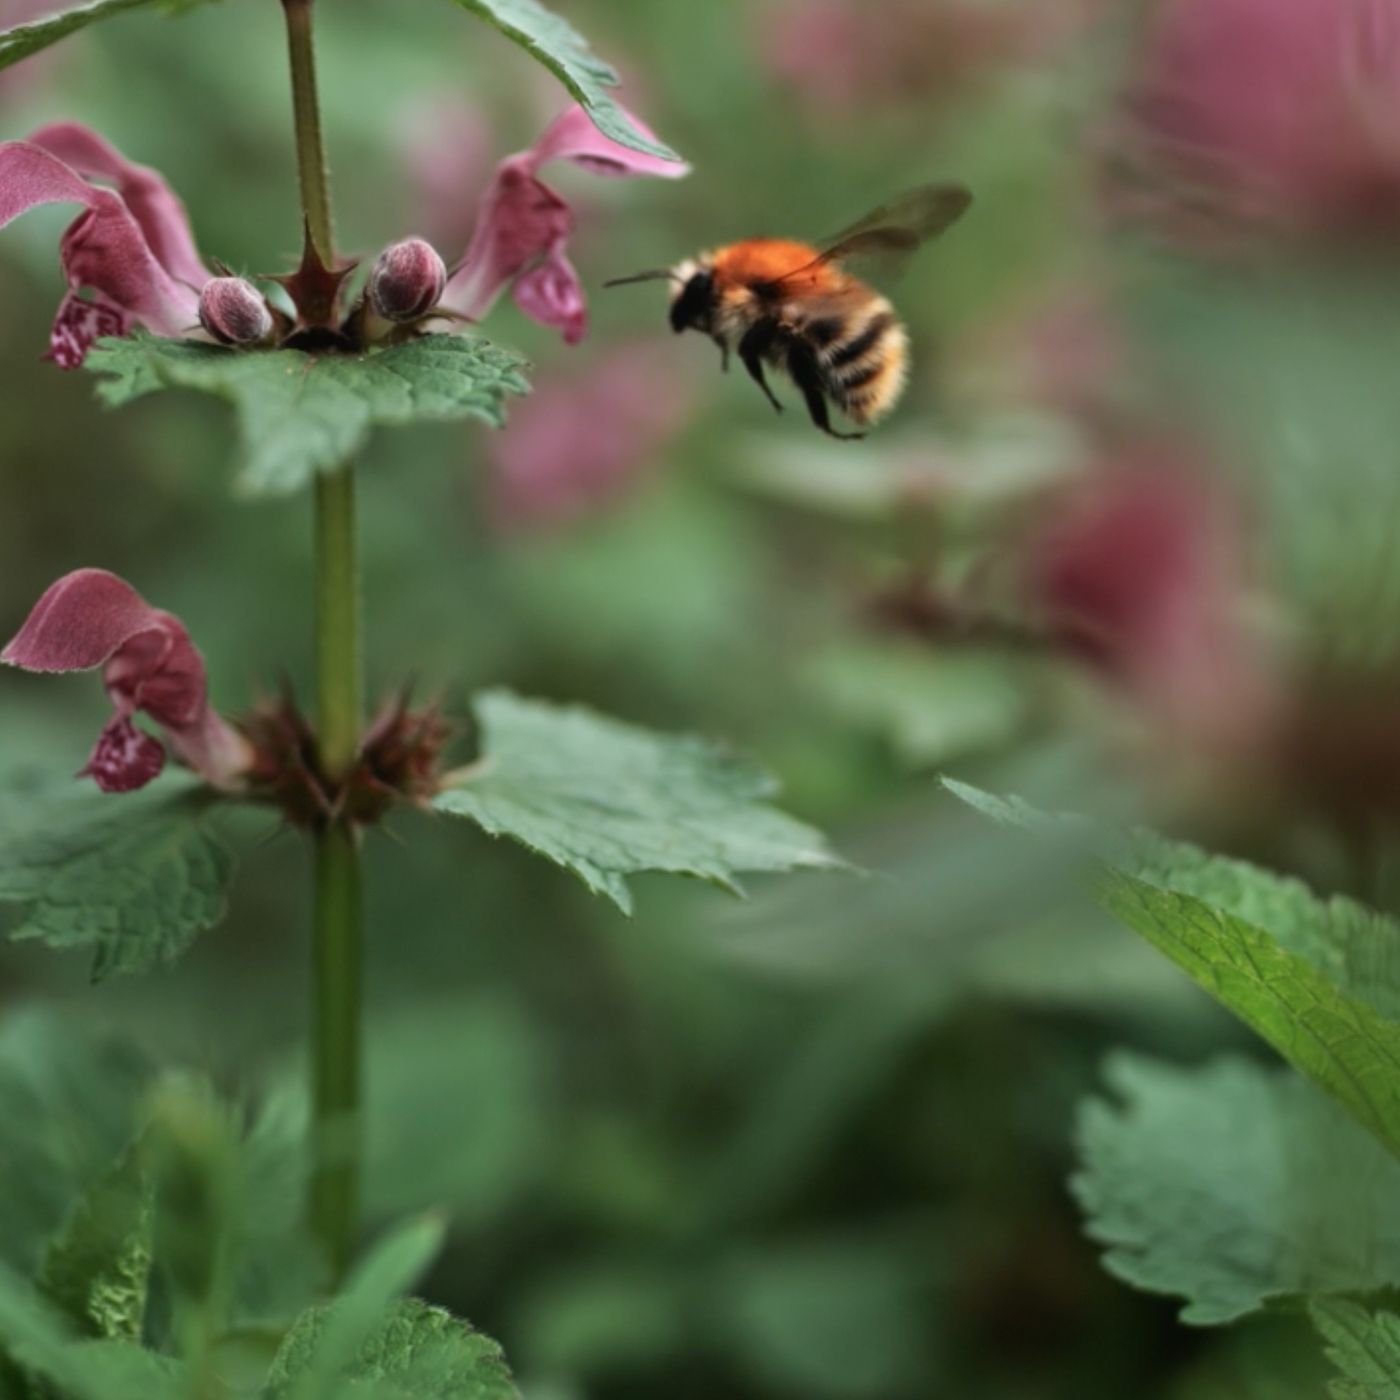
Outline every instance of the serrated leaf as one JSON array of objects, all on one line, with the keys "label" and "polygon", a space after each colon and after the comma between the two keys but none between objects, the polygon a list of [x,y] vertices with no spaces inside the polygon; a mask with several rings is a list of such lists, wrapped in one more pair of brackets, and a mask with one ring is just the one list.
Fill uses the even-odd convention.
[{"label": "serrated leaf", "polygon": [[1331,1382],[1329,1390],[1333,1400],[1400,1400],[1400,1316],[1384,1311],[1370,1312],[1355,1303],[1338,1300],[1322,1300],[1311,1304],[1310,1315],[1327,1343],[1326,1353],[1345,1378]]},{"label": "serrated leaf", "polygon": [[35,1292],[32,1286],[6,1267],[0,1265],[0,1340],[9,1354],[25,1368],[56,1384],[70,1400],[174,1400],[186,1394],[180,1364],[127,1341],[82,1341],[74,1338],[54,1311]]},{"label": "serrated leaf", "polygon": [[949,790],[996,820],[1058,840],[1070,834],[1081,855],[1092,848],[1101,864],[1096,890],[1103,906],[1165,953],[1301,1071],[1323,1087],[1396,1154],[1400,1156],[1400,1023],[1387,1014],[1398,1004],[1396,969],[1400,932],[1394,922],[1347,899],[1318,900],[1301,883],[1148,834],[1105,839],[1080,820],[1048,816],[1014,799],[1006,801],[949,781]]},{"label": "serrated leaf", "polygon": [[[382,1400],[519,1400],[500,1345],[444,1310],[410,1299],[397,1303],[386,1318],[364,1340],[337,1379],[335,1394],[375,1396]],[[274,1367],[274,1395],[280,1393],[275,1387],[296,1376],[285,1368],[315,1350],[326,1324],[327,1308],[315,1308],[303,1316],[290,1333]]]},{"label": "serrated leaf", "polygon": [[389,348],[357,354],[311,354],[298,350],[238,351],[190,341],[166,340],[141,333],[99,341],[85,365],[103,378],[97,393],[114,407],[162,388],[186,388],[220,396],[234,405],[242,457],[236,487],[247,496],[285,495],[308,485],[318,473],[338,469],[360,449],[373,427],[475,418],[500,428],[505,422],[505,396],[529,392],[523,373],[528,363],[514,353],[477,336],[427,335]]},{"label": "serrated leaf", "polygon": [[442,1220],[429,1216],[410,1221],[385,1236],[354,1269],[341,1295],[330,1305],[307,1310],[291,1329],[275,1357],[268,1379],[269,1394],[289,1400],[332,1400],[341,1393],[345,1378],[358,1372],[358,1359],[365,1348],[373,1346],[399,1296],[412,1287],[441,1247],[444,1231]]},{"label": "serrated leaf", "polygon": [[433,800],[436,810],[473,819],[491,835],[506,835],[577,874],[591,890],[609,896],[624,912],[631,913],[631,896],[624,877],[647,870],[692,875],[737,891],[737,873],[838,866],[819,833],[763,802],[775,792],[773,779],[716,744],[690,736],[663,736],[607,718],[579,706],[559,706],[493,690],[477,697],[474,707],[482,733],[482,758]]},{"label": "serrated leaf", "polygon": [[176,10],[190,8],[202,0],[95,0],[88,4],[79,5],[50,16],[0,32],[0,70],[26,59],[64,38],[92,24],[128,11],[139,9],[155,9]]},{"label": "serrated leaf", "polygon": [[46,1252],[39,1278],[44,1291],[78,1329],[98,1338],[140,1340],[152,1261],[152,1200],[137,1148],[132,1147],[84,1193]]},{"label": "serrated leaf", "polygon": [[1182,1320],[1203,1325],[1229,1322],[1272,1302],[1400,1285],[1400,1164],[1324,1095],[1293,1074],[1239,1059],[1220,1060],[1202,1069],[1186,1069],[1124,1053],[1111,1057],[1105,1074],[1114,1099],[1090,1098],[1081,1108],[1076,1131],[1080,1168],[1071,1184],[1087,1216],[1087,1233],[1106,1247],[1105,1267],[1135,1287],[1186,1298]]},{"label": "serrated leaf", "polygon": [[202,790],[115,796],[76,791],[71,795],[11,799],[0,806],[0,901],[26,904],[26,916],[11,938],[40,940],[52,947],[92,949],[94,981],[117,972],[142,972],[177,959],[197,934],[221,920],[234,864],[232,855],[208,823],[209,798]]},{"label": "serrated leaf", "polygon": [[637,131],[607,89],[618,85],[619,79],[613,68],[591,52],[585,40],[567,21],[533,0],[455,0],[456,4],[485,20],[554,74],[607,137],[628,148],[665,159],[681,160],[670,148],[647,138]]}]

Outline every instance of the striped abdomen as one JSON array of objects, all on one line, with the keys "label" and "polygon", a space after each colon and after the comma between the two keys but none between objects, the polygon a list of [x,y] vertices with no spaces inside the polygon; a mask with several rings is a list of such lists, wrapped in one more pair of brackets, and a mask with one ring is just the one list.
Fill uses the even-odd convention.
[{"label": "striped abdomen", "polygon": [[816,352],[826,394],[856,424],[869,425],[884,416],[897,402],[904,387],[908,360],[908,336],[886,299],[871,293],[845,315],[813,318],[800,332]]}]

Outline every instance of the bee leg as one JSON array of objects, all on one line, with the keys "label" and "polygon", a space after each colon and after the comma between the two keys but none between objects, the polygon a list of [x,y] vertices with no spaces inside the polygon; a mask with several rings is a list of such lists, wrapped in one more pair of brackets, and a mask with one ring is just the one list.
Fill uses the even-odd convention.
[{"label": "bee leg", "polygon": [[810,348],[795,339],[788,347],[787,370],[803,395],[813,424],[827,435],[844,440],[858,440],[865,437],[864,433],[845,433],[832,428],[819,365]]},{"label": "bee leg", "polygon": [[728,342],[719,336],[713,337],[716,345],[720,348],[721,354],[721,368],[722,372],[728,372],[730,359],[730,348]]},{"label": "bee leg", "polygon": [[771,318],[758,321],[745,334],[738,345],[738,354],[746,369],[777,412],[783,412],[783,406],[776,398],[766,381],[762,357],[772,346],[780,331],[779,323]]}]

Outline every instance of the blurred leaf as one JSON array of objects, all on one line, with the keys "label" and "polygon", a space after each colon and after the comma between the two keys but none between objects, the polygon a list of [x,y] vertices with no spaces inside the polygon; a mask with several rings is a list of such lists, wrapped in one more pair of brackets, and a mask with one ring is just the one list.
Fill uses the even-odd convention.
[{"label": "blurred leaf", "polygon": [[1315,1301],[1308,1310],[1327,1343],[1326,1354],[1346,1378],[1331,1382],[1330,1393],[1334,1400],[1400,1400],[1400,1316],[1390,1312],[1370,1312],[1355,1303],[1339,1300]]},{"label": "blurred leaf", "polygon": [[607,90],[620,82],[613,69],[591,52],[585,40],[567,21],[533,0],[454,0],[457,4],[488,22],[556,76],[578,103],[585,108],[602,134],[630,149],[672,160],[680,159],[673,150],[640,134]]},{"label": "blurred leaf", "polygon": [[21,1365],[55,1383],[70,1400],[173,1400],[186,1395],[180,1364],[125,1341],[76,1341],[55,1313],[41,1300],[30,1285],[4,1266],[0,1266],[0,1338],[6,1349]]},{"label": "blurred leaf", "polygon": [[747,1251],[721,1265],[713,1295],[723,1348],[737,1351],[765,1391],[838,1400],[916,1393],[920,1376],[927,1374],[925,1355],[931,1334],[928,1301],[924,1294],[928,1266],[917,1244],[918,1233],[901,1232],[895,1239],[876,1232],[822,1238]]},{"label": "blurred leaf", "polygon": [[627,914],[633,907],[624,876],[645,870],[695,875],[737,892],[734,876],[740,871],[777,871],[838,865],[819,833],[762,803],[776,791],[774,781],[713,743],[695,738],[659,736],[575,706],[557,706],[495,690],[478,696],[475,707],[482,732],[483,757],[434,800],[435,809],[473,819],[492,835],[507,835],[574,872],[594,891],[607,895]]},{"label": "blurred leaf", "polygon": [[237,486],[247,496],[288,494],[308,485],[318,472],[336,470],[362,447],[372,427],[475,418],[497,427],[504,426],[506,395],[528,393],[522,357],[478,336],[429,334],[386,349],[359,354],[309,354],[298,350],[232,351],[216,346],[135,334],[101,341],[85,363],[103,378],[97,392],[107,404],[120,405],[163,388],[184,387],[224,397],[234,405],[239,426],[242,462]]},{"label": "blurred leaf", "polygon": [[78,1022],[32,1011],[8,1016],[0,1024],[0,1248],[6,1261],[28,1272],[39,1266],[43,1249],[83,1194],[104,1175],[128,1144],[148,1072],[145,1064],[123,1045],[95,1034]]},{"label": "blurred leaf", "polygon": [[[1115,842],[1102,839],[1085,822],[1048,816],[1015,799],[1002,800],[946,779],[951,792],[1000,823],[1033,830],[1049,840],[1075,834],[1075,845],[1094,845],[1103,860],[1096,892],[1106,908],[1164,952],[1298,1068],[1329,1091],[1394,1152],[1400,1155],[1400,1023],[1377,1010],[1375,1002],[1395,1006],[1394,976],[1400,932],[1395,923],[1346,899],[1320,900],[1301,883],[1147,834]],[[1348,970],[1358,966],[1382,977],[1374,986],[1355,987]]]},{"label": "blurred leaf", "polygon": [[92,3],[79,5],[50,16],[0,32],[0,69],[4,69],[46,48],[60,40],[94,23],[131,10],[157,8],[175,11],[191,7],[206,0],[92,0]]},{"label": "blurred leaf", "polygon": [[141,1340],[152,1261],[152,1199],[137,1146],[127,1150],[106,1174],[90,1185],[46,1251],[39,1279],[46,1294],[78,1328],[99,1338]]},{"label": "blurred leaf", "polygon": [[341,1294],[329,1305],[309,1309],[294,1325],[277,1353],[269,1377],[269,1393],[290,1400],[332,1400],[343,1392],[343,1380],[358,1374],[362,1355],[380,1353],[382,1332],[395,1321],[386,1317],[400,1295],[413,1286],[441,1248],[445,1225],[432,1215],[407,1222],[383,1237],[354,1269]]},{"label": "blurred leaf", "polygon": [[1028,687],[1012,661],[1001,655],[959,649],[938,650],[908,643],[868,641],[849,644],[822,654],[812,666],[812,683],[834,709],[852,722],[866,724],[884,734],[901,760],[911,767],[934,767],[964,754],[1009,742],[1025,722],[1028,711]]},{"label": "blurred leaf", "polygon": [[1191,1070],[1120,1053],[1109,1060],[1105,1076],[1119,1103],[1091,1098],[1080,1109],[1077,1135],[1081,1169],[1072,1181],[1092,1238],[1109,1247],[1103,1262],[1113,1274],[1143,1289],[1185,1297],[1182,1320],[1202,1324],[1227,1323],[1278,1300],[1400,1286],[1400,1165],[1321,1093],[1291,1073],[1232,1058]]},{"label": "blurred leaf", "polygon": [[73,795],[7,798],[0,806],[0,900],[26,904],[26,916],[12,939],[37,939],[54,948],[92,948],[94,981],[114,973],[143,972],[178,959],[199,932],[215,926],[225,914],[227,888],[233,875],[233,857],[205,819],[211,802],[203,790],[112,796],[75,790]]}]

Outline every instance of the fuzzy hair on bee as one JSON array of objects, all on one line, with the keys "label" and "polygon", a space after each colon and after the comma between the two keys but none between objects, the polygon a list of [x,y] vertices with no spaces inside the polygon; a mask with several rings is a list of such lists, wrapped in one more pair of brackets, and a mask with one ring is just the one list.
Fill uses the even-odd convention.
[{"label": "fuzzy hair on bee", "polygon": [[801,392],[815,427],[836,438],[861,438],[865,432],[843,433],[831,425],[829,404],[862,430],[882,420],[900,400],[908,377],[909,336],[889,300],[849,270],[852,263],[872,260],[895,266],[958,219],[971,204],[971,194],[959,184],[923,185],[878,209],[822,245],[769,237],[738,241],[686,259],[674,266],[613,280],[609,286],[664,278],[672,283],[669,320],[677,334],[690,328],[708,336],[720,347],[723,369],[735,353],[777,412],[783,408],[767,382],[765,367],[784,372]]}]

